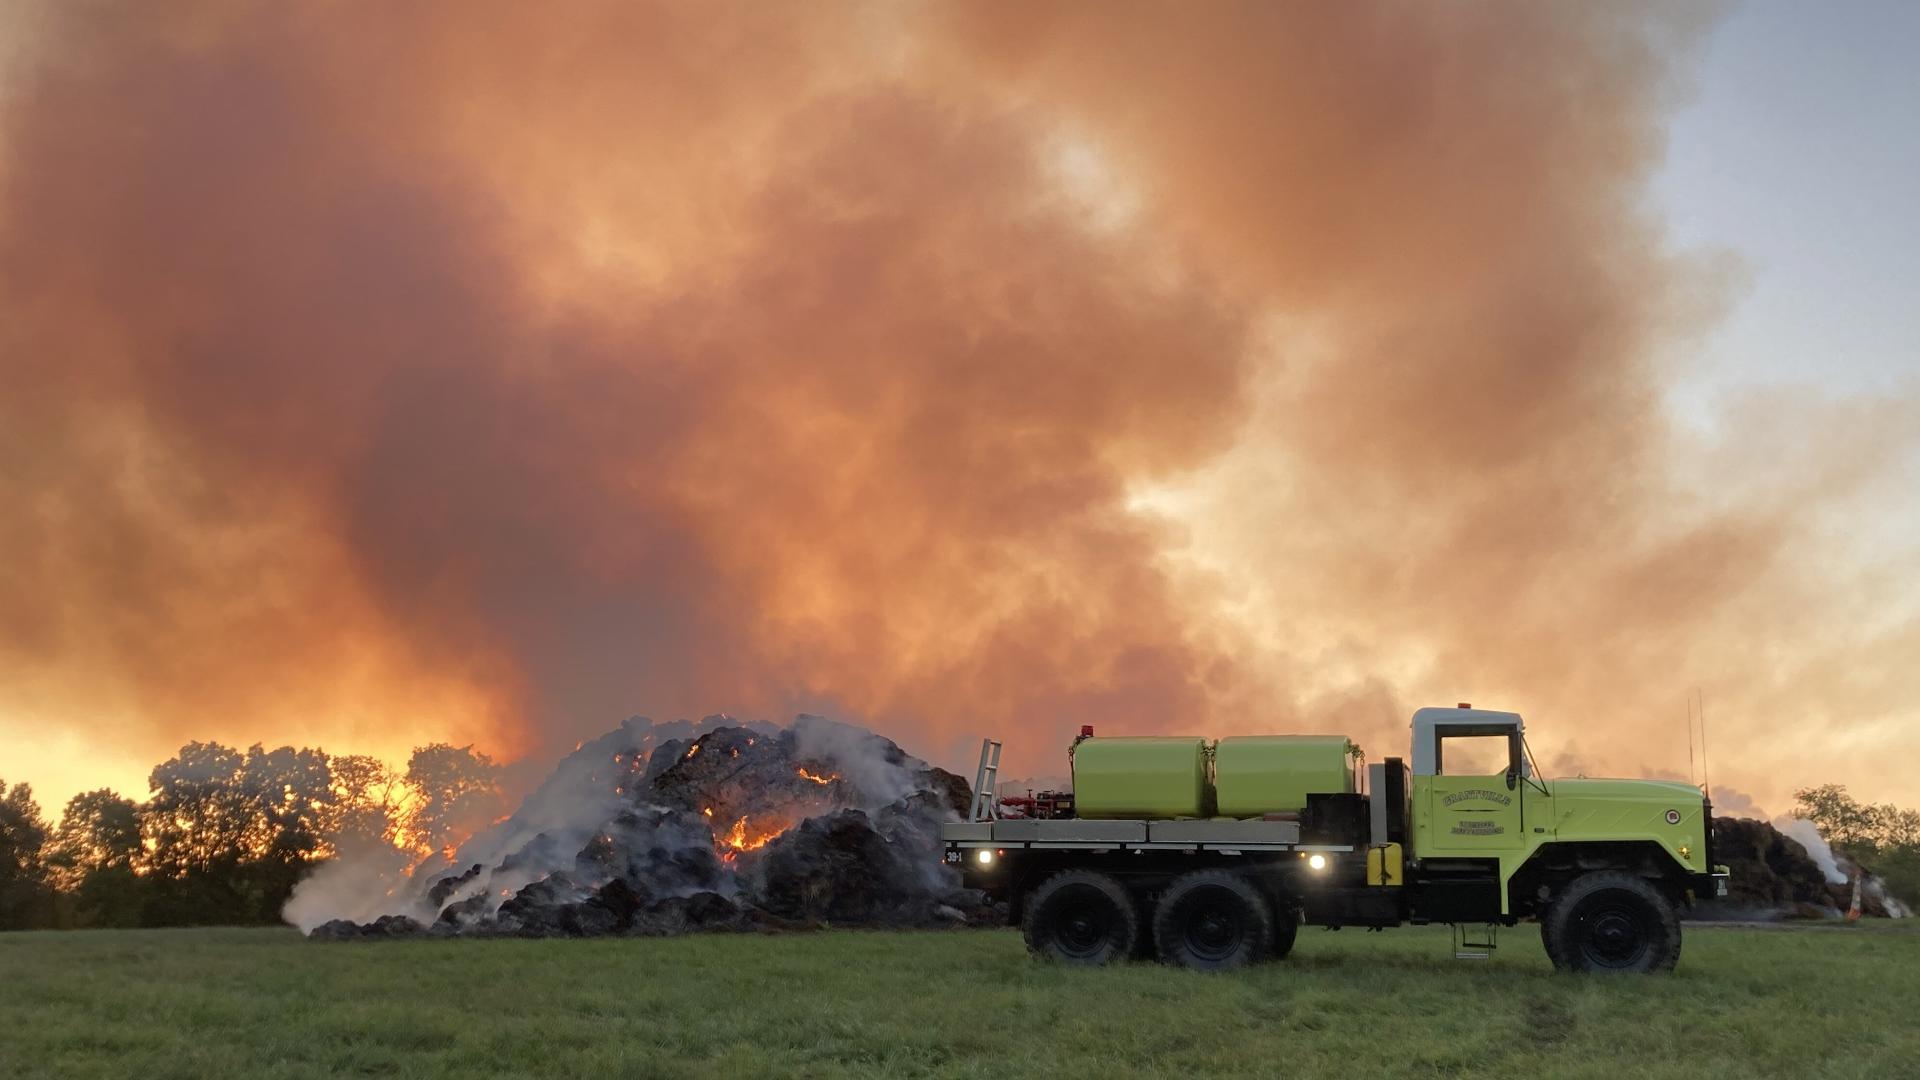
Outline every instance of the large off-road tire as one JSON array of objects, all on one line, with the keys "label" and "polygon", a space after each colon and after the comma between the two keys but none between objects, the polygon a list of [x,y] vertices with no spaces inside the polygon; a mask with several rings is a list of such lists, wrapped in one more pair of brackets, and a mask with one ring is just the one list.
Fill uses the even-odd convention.
[{"label": "large off-road tire", "polygon": [[1022,921],[1023,936],[1028,948],[1035,956],[1070,964],[1098,966],[1130,958],[1141,935],[1139,915],[1127,891],[1111,876],[1089,871],[1070,870],[1057,873],[1045,881],[1027,901]]},{"label": "large off-road tire", "polygon": [[1275,959],[1283,958],[1289,954],[1297,939],[1299,927],[1299,912],[1283,900],[1273,908],[1273,942],[1270,955]]},{"label": "large off-road tire", "polygon": [[1160,960],[1170,964],[1200,970],[1227,970],[1256,962],[1271,955],[1274,939],[1274,915],[1265,897],[1241,875],[1225,870],[1198,870],[1178,878],[1160,900],[1153,919],[1154,938]]},{"label": "large off-road tire", "polygon": [[1537,918],[1540,928],[1541,938],[1544,949],[1553,967],[1558,970],[1566,970],[1568,966],[1556,945],[1556,940],[1549,930],[1553,914],[1553,904],[1550,902],[1542,905],[1538,912]]},{"label": "large off-road tire", "polygon": [[1681,935],[1677,911],[1669,899],[1644,878],[1617,870],[1588,873],[1572,881],[1549,905],[1542,922],[1543,942],[1549,957],[1560,970],[1584,972],[1663,972],[1672,970],[1680,955]]}]

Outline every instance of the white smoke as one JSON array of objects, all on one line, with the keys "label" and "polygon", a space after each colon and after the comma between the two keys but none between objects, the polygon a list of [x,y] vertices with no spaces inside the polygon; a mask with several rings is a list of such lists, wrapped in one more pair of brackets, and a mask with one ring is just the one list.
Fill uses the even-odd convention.
[{"label": "white smoke", "polygon": [[362,923],[395,911],[406,903],[398,895],[408,884],[409,857],[391,846],[373,845],[358,850],[343,851],[297,883],[282,910],[282,919],[306,933],[325,922],[339,917]]},{"label": "white smoke", "polygon": [[1773,822],[1774,827],[1781,833],[1799,843],[1820,868],[1829,884],[1842,885],[1849,883],[1850,876],[1840,869],[1835,854],[1814,823],[1805,819],[1782,817]]},{"label": "white smoke", "polygon": [[1909,918],[1913,916],[1913,909],[1885,889],[1883,882],[1879,878],[1870,876],[1864,886],[1869,895],[1879,900],[1890,918]]},{"label": "white smoke", "polygon": [[873,809],[916,793],[920,788],[916,774],[927,767],[925,762],[904,753],[892,742],[865,729],[809,714],[800,714],[792,725],[798,757],[831,762],[847,782],[864,797],[862,808]]}]

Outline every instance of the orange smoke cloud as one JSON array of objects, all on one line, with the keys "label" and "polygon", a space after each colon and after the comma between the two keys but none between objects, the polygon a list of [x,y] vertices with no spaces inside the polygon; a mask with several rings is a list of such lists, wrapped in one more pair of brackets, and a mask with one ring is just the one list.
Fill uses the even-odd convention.
[{"label": "orange smoke cloud", "polygon": [[556,751],[628,714],[829,712],[870,721],[921,753],[958,760],[981,731],[1001,731],[1046,769],[1069,731],[1352,726],[1391,746],[1418,697],[1466,694],[1578,718],[1580,750],[1631,770],[1695,683],[1731,708],[1777,602],[1834,589],[1808,567],[1779,486],[1725,509],[1681,496],[1680,452],[1660,405],[1665,353],[1711,311],[1721,283],[1661,251],[1658,226],[1637,207],[1695,20],[1617,8],[1077,7],[863,5],[791,11],[619,3],[551,15],[517,5],[49,9],[0,124],[0,333],[9,392],[0,407],[7,563],[0,599],[0,723],[31,716],[161,755],[187,737],[317,740],[339,750],[449,738],[506,753]]}]

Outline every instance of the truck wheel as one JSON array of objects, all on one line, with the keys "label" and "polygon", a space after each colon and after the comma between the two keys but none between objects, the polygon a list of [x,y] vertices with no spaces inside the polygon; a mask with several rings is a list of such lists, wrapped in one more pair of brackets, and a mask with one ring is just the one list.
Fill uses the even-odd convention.
[{"label": "truck wheel", "polygon": [[1661,972],[1673,970],[1680,952],[1680,930],[1677,912],[1671,902],[1645,879],[1619,870],[1590,873],[1574,880],[1562,894],[1552,899],[1541,928],[1549,958],[1562,970],[1589,972]]},{"label": "truck wheel", "polygon": [[1550,930],[1553,914],[1552,902],[1542,906],[1537,915],[1543,947],[1553,967],[1557,970],[1567,970],[1569,966],[1556,946],[1556,940]]},{"label": "truck wheel", "polygon": [[1099,872],[1062,870],[1045,881],[1028,901],[1023,917],[1023,935],[1028,948],[1036,956],[1072,964],[1097,966],[1128,958],[1139,935],[1139,918],[1130,897],[1116,880]]},{"label": "truck wheel", "polygon": [[1177,879],[1161,900],[1154,918],[1154,936],[1161,961],[1178,966],[1202,970],[1224,970],[1243,966],[1267,957],[1273,949],[1273,915],[1265,898],[1241,875],[1221,870],[1199,870]]}]

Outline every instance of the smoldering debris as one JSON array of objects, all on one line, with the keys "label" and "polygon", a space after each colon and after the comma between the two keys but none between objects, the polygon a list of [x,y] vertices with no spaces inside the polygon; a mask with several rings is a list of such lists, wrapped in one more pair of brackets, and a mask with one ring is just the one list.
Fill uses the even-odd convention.
[{"label": "smoldering debris", "polygon": [[1888,892],[1877,875],[1829,848],[1810,824],[1803,831],[1786,819],[1776,823],[1720,816],[1714,819],[1713,859],[1729,868],[1728,897],[1699,904],[1692,913],[1697,918],[1738,920],[1769,919],[1831,919],[1844,917],[1855,906],[1855,881],[1859,882],[1857,915],[1868,917],[1908,917],[1912,912]]},{"label": "smoldering debris", "polygon": [[989,922],[996,918],[981,893],[961,888],[957,874],[939,863],[938,825],[964,813],[972,796],[966,780],[914,758],[885,737],[817,717],[802,716],[789,728],[738,724],[719,716],[676,730],[638,718],[573,751],[515,813],[462,844],[452,858],[394,882],[378,897],[334,898],[321,874],[303,884],[288,907],[288,919],[322,941],[437,936],[571,937],[850,926],[929,927]]}]

